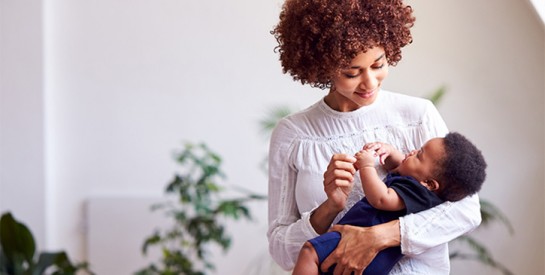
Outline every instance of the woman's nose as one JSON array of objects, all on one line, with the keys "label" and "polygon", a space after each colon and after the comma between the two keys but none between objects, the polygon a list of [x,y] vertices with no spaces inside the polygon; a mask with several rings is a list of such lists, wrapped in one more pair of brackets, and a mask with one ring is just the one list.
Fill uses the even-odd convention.
[{"label": "woman's nose", "polygon": [[376,88],[378,81],[376,77],[371,73],[367,72],[365,72],[361,74],[360,88],[364,90],[373,90]]}]

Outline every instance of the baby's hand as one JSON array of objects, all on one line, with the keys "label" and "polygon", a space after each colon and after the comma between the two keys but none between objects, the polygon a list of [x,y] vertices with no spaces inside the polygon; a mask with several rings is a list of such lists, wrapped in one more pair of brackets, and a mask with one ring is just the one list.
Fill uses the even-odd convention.
[{"label": "baby's hand", "polygon": [[375,163],[375,159],[376,155],[374,150],[363,149],[361,150],[355,154],[355,156],[357,160],[354,164],[355,168],[359,170],[360,169],[364,167],[373,167],[374,169]]},{"label": "baby's hand", "polygon": [[391,145],[387,143],[377,142],[371,142],[373,143],[368,143],[364,145],[363,150],[370,150],[374,151],[376,156],[379,156],[379,160],[381,165],[385,165],[385,161],[392,153],[396,151],[396,149]]}]

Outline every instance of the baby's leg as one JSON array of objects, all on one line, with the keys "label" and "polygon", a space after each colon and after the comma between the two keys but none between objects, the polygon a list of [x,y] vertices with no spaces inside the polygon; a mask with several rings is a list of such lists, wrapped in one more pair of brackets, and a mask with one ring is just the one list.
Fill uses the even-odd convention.
[{"label": "baby's leg", "polygon": [[318,256],[313,246],[310,242],[305,242],[299,254],[295,267],[294,267],[292,275],[306,275],[319,274],[319,263]]}]

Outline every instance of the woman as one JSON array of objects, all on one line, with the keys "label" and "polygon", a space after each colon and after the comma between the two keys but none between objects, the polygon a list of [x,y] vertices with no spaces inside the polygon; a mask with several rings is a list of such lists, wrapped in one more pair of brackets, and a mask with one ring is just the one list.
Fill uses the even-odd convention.
[{"label": "woman", "polygon": [[455,203],[445,203],[426,211],[400,218],[389,223],[367,228],[337,225],[331,226],[342,217],[346,210],[363,196],[360,180],[355,174],[353,155],[367,142],[378,141],[389,143],[407,153],[422,146],[430,138],[446,135],[447,127],[432,103],[426,100],[381,90],[382,81],[388,76],[388,66],[397,64],[401,57],[401,48],[411,42],[410,28],[414,22],[411,9],[400,0],[287,0],[283,5],[279,23],[272,32],[277,40],[283,70],[301,83],[330,90],[323,99],[306,109],[281,120],[272,133],[269,156],[269,229],[268,233],[270,252],[277,263],[287,270],[292,268],[302,245],[307,240],[330,230],[340,231],[342,238],[338,248],[322,263],[322,271],[337,263],[335,274],[360,274],[379,251],[389,247],[400,246],[405,256],[394,268],[390,274],[449,274],[447,242],[477,227],[481,221],[478,196],[473,196]]}]

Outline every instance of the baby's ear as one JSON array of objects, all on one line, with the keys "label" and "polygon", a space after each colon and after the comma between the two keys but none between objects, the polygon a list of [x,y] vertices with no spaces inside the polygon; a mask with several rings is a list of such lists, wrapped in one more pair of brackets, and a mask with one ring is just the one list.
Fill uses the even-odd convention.
[{"label": "baby's ear", "polygon": [[428,190],[433,191],[438,191],[440,186],[438,181],[434,179],[426,179],[428,180],[421,181],[421,184],[425,186]]}]

